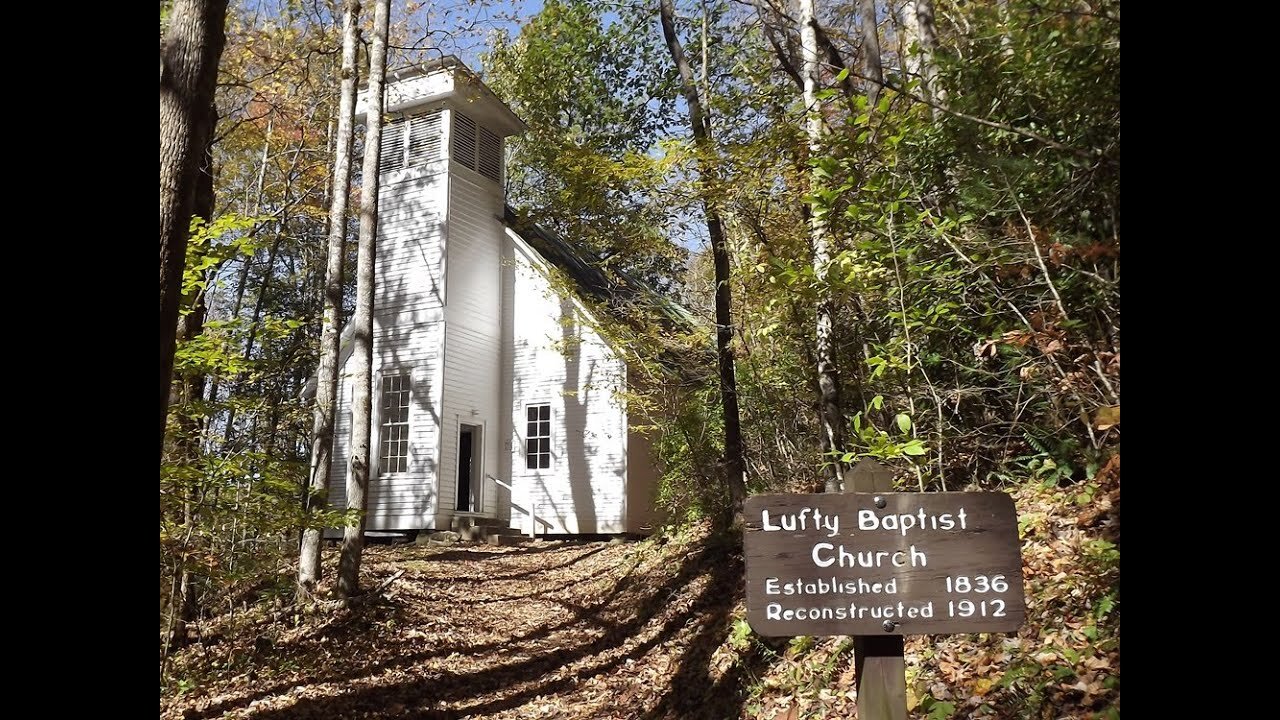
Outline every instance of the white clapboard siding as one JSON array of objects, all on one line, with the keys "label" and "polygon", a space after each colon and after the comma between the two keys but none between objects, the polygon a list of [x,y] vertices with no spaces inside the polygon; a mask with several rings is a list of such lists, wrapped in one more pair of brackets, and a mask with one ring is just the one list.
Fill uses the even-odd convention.
[{"label": "white clapboard siding", "polygon": [[441,308],[444,303],[444,246],[448,176],[442,163],[431,166],[438,171],[431,174],[417,173],[397,183],[383,187],[380,192],[379,230],[375,294],[375,317],[397,316],[406,312]]},{"label": "white clapboard siding", "polygon": [[[368,496],[367,528],[373,530],[430,528],[438,511],[439,497],[436,489],[441,431],[438,409],[441,403],[443,364],[439,358],[444,336],[444,324],[437,311],[437,319],[412,326],[386,325],[375,318],[374,353],[375,376],[373,406],[374,435],[372,441],[375,466]],[[381,399],[379,395],[382,374],[411,373],[409,429],[410,456],[408,472],[384,475],[377,466]],[[330,489],[330,505],[342,509],[346,503],[345,485],[350,454],[351,408],[352,389],[350,376],[344,373],[339,401]]]},{"label": "white clapboard siding", "polygon": [[[633,532],[637,514],[628,507],[647,496],[629,483],[629,462],[643,462],[637,476],[650,476],[647,443],[629,440],[626,409],[620,397],[627,381],[625,364],[596,331],[584,306],[573,298],[552,293],[547,262],[515,233],[503,228],[503,137],[493,127],[515,132],[519,122],[501,104],[480,94],[461,103],[454,70],[402,73],[387,91],[386,112],[399,120],[387,126],[383,141],[374,317],[373,469],[366,527],[372,530],[414,530],[447,526],[456,511],[459,432],[462,423],[483,428],[476,459],[483,513],[522,528],[533,510],[540,534]],[[381,378],[409,373],[409,464],[404,472],[379,473]],[[351,425],[351,367],[343,363],[329,499],[334,507],[344,507]],[[530,403],[548,403],[552,409],[552,467],[525,469],[525,408]],[[502,491],[490,476],[513,484],[515,492]],[[359,113],[367,105],[362,92]]]},{"label": "white clapboard siding", "polygon": [[331,459],[328,501],[331,508],[343,510],[346,506],[346,494],[345,490],[346,474],[350,455],[351,413],[351,402],[352,384],[344,366],[339,378],[339,386],[337,399],[333,449]]},{"label": "white clapboard siding", "polygon": [[479,425],[482,429],[479,476],[482,480],[480,511],[493,517],[498,511],[498,497],[493,482],[484,476],[499,474],[498,457],[505,413],[501,411],[502,355],[501,318],[501,227],[496,218],[503,210],[499,188],[485,182],[484,187],[454,173],[450,181],[448,220],[449,232],[445,345],[440,497],[442,514],[457,508],[458,433],[460,424]]},{"label": "white clapboard siding", "polygon": [[[372,449],[375,465],[368,495],[368,530],[417,529],[431,527],[440,508],[437,486],[442,432],[440,412],[443,389],[445,322],[444,312],[446,211],[448,179],[443,162],[390,174],[397,179],[381,187],[373,340],[375,381]],[[409,433],[410,455],[408,471],[391,475],[382,474],[376,466],[379,444],[380,379],[383,374],[411,373]],[[351,386],[348,367],[344,366],[330,487],[330,505],[345,508],[345,484],[350,452]]]},{"label": "white clapboard siding", "polygon": [[[510,523],[514,527],[526,527],[528,517],[523,506],[531,492],[538,533],[614,533],[627,531],[627,416],[620,394],[626,384],[626,367],[619,356],[584,319],[590,317],[581,304],[570,298],[555,295],[545,274],[547,265],[516,233],[507,231],[512,261],[506,269],[510,301],[503,304],[511,316],[508,376],[511,383],[511,419],[508,460],[515,489]],[[552,405],[552,468],[528,469],[525,462],[526,406],[541,403]]]}]

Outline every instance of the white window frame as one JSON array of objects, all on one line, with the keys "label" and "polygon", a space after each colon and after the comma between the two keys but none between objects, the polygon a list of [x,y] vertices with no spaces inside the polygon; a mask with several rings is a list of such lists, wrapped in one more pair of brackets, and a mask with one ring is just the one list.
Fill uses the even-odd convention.
[{"label": "white window frame", "polygon": [[[555,414],[552,404],[548,402],[525,403],[525,410],[523,418],[525,425],[523,452],[525,459],[524,467],[526,471],[549,471],[554,470],[555,462],[555,455],[553,442]],[[547,434],[543,436],[540,432],[535,434],[529,432],[529,426],[530,422],[537,423],[547,422]],[[540,414],[537,420],[529,420],[529,411],[535,408],[547,408],[547,419],[542,421]],[[530,441],[542,441],[546,440],[546,451],[541,450],[541,446],[531,455],[529,445]],[[529,467],[530,457],[537,457],[536,467]],[[545,467],[541,465],[544,455],[547,463]]]},{"label": "white window frame", "polygon": [[[413,374],[411,369],[379,372],[377,403],[377,439],[376,454],[378,470],[376,478],[389,478],[402,476],[410,472],[412,465],[412,447],[411,436],[413,424]],[[386,382],[394,378],[404,378],[407,384],[394,392],[404,392],[404,420],[389,424],[385,418]],[[392,471],[387,469],[388,456],[384,454],[385,433],[393,426],[404,426],[404,437],[393,442],[406,444],[404,456],[397,454],[389,457],[404,458],[404,469]]]}]

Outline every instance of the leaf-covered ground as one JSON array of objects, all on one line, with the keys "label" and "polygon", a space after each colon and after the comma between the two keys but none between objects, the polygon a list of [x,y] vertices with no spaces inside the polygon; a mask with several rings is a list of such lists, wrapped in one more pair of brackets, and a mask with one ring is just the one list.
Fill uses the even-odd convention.
[{"label": "leaf-covered ground", "polygon": [[[447,548],[380,546],[369,547],[363,579],[370,588],[396,578],[351,612],[250,611],[210,624],[204,642],[181,652],[162,691],[161,718],[582,718],[856,718],[851,646],[845,638],[767,641],[752,635],[742,619],[742,559],[732,547],[696,530],[668,540],[617,543],[541,541],[516,547],[458,546]],[[907,641],[909,706],[921,718],[1119,718],[1119,474],[1118,461],[1088,485],[1069,489],[1026,486],[1016,493],[1023,533],[1029,622],[1016,634],[909,637]]]}]

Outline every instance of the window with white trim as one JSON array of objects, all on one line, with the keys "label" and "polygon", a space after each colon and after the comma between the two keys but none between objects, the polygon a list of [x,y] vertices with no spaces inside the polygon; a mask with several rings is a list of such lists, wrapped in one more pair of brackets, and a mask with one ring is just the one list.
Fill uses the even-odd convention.
[{"label": "window with white trim", "polygon": [[406,472],[408,468],[409,446],[409,411],[411,379],[410,373],[383,375],[381,386],[380,440],[379,473],[383,475]]},{"label": "window with white trim", "polygon": [[526,457],[526,469],[547,469],[551,467],[551,404],[532,404],[527,406]]}]

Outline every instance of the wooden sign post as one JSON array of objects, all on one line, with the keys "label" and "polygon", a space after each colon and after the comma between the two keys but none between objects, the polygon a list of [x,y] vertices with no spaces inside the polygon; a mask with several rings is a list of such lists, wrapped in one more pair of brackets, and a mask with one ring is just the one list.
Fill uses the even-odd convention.
[{"label": "wooden sign post", "polygon": [[[854,639],[855,677],[858,713],[861,720],[907,720],[906,676],[903,635],[856,635]],[[893,491],[893,472],[873,460],[863,458],[846,476],[845,488],[856,493],[884,493]]]},{"label": "wooden sign post", "polygon": [[839,494],[786,494],[750,496],[746,501],[745,550],[748,622],[757,633],[768,636],[854,635],[859,715],[864,720],[906,720],[906,693],[902,635],[1015,631],[1022,623],[1025,611],[1016,511],[1011,498],[1005,493],[890,493],[891,474],[874,462],[863,461],[846,480],[855,492]]}]

